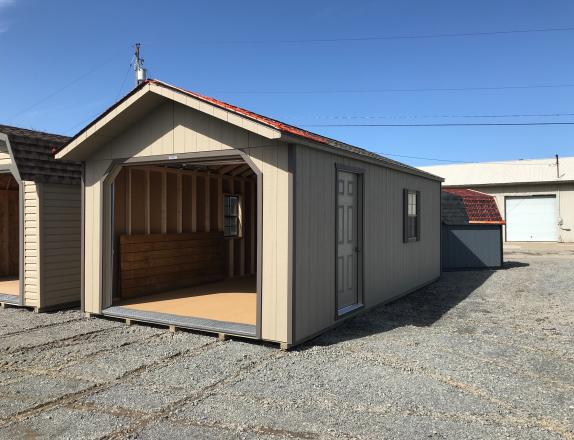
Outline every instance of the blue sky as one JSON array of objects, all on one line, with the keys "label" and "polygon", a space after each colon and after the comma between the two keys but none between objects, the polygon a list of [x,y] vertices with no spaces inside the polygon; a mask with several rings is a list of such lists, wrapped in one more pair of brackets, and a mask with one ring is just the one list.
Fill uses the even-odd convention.
[{"label": "blue sky", "polygon": [[[574,113],[574,31],[538,32],[456,37],[320,42],[285,42],[299,40],[449,34],[574,27],[574,3],[570,1],[309,1],[270,2],[266,1],[157,2],[147,1],[80,1],[0,0],[0,123],[72,135],[133,87],[133,74],[129,69],[133,42],[142,42],[144,59],[151,76],[380,153],[461,161],[480,161],[574,155],[574,126],[464,127],[309,127],[318,124],[361,123],[402,123],[574,121],[574,116],[470,117],[460,116],[555,114]],[[414,89],[512,87],[571,84],[567,87],[517,88],[488,90],[388,91]],[[412,165],[427,165],[441,162],[391,156]]]}]

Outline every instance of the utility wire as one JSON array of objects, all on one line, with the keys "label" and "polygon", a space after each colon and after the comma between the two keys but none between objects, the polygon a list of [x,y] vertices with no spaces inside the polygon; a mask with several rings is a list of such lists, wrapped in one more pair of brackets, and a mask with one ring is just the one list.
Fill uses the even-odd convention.
[{"label": "utility wire", "polygon": [[100,64],[96,65],[89,70],[84,73],[51,93],[45,96],[38,101],[15,114],[8,119],[9,122],[13,121],[15,118],[24,114],[35,108],[45,102],[77,83],[96,72],[108,64],[117,57],[120,51],[117,51],[114,55],[108,58]]},{"label": "utility wire", "polygon": [[305,124],[299,126],[306,127],[444,127],[467,126],[535,126],[558,125],[574,125],[574,121],[572,122],[540,122],[508,123],[451,123],[407,124]]},{"label": "utility wire", "polygon": [[[478,163],[487,164],[493,164],[511,166],[545,166],[549,167],[556,166],[552,159],[548,159],[548,163],[520,163],[498,162],[475,162],[434,158],[415,156],[406,155],[391,153],[376,153],[383,156],[396,157],[413,159],[422,160],[442,162],[448,163],[467,164],[474,164]],[[523,161],[528,162],[528,159]]]},{"label": "utility wire", "polygon": [[552,84],[505,86],[467,87],[445,87],[423,88],[397,88],[375,89],[348,89],[322,90],[278,91],[215,91],[210,94],[250,95],[296,95],[319,94],[352,94],[383,93],[422,92],[478,91],[499,90],[526,89],[563,88],[569,88],[574,87],[574,83],[567,83],[563,84]]},{"label": "utility wire", "polygon": [[461,37],[475,37],[518,34],[538,33],[559,32],[567,32],[574,31],[574,27],[557,27],[555,28],[544,28],[508,30],[487,32],[442,33],[432,34],[399,35],[377,36],[330,38],[289,39],[285,40],[196,40],[189,42],[192,44],[228,44],[232,45],[237,44],[289,44],[312,43],[348,42],[371,41],[398,40],[423,39]]},{"label": "utility wire", "polygon": [[[324,120],[365,120],[388,119],[422,119],[455,118],[465,118],[469,119],[476,118],[500,118],[545,117],[557,117],[574,116],[574,113],[539,113],[535,114],[450,114],[428,115],[338,115],[298,116],[300,119],[307,118],[307,121],[311,119]],[[289,118],[293,119],[298,118],[294,115],[290,115]]]}]

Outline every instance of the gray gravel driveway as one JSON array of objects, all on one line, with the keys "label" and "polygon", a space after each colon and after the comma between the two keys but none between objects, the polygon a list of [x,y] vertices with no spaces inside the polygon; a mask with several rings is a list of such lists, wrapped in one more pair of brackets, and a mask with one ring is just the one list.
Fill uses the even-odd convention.
[{"label": "gray gravel driveway", "polygon": [[13,439],[59,438],[216,439],[341,439],[352,438],[375,439],[507,439],[574,439],[574,246],[547,249],[509,246],[503,271],[447,272],[439,282],[352,320],[301,347],[284,353],[273,346],[236,340],[218,342],[214,337],[191,332],[169,333],[166,329],[135,325],[128,327],[121,323],[102,319],[84,320],[78,311],[36,315],[20,309],[0,309],[0,438]]}]

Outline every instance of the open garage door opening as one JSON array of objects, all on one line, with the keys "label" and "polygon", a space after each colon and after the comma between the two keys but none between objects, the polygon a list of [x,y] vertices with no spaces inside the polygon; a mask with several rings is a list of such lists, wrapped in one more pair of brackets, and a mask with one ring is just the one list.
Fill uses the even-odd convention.
[{"label": "open garage door opening", "polygon": [[11,173],[0,173],[0,302],[14,303],[15,304],[19,302],[20,289],[20,282],[19,278],[20,268],[20,205],[20,197],[19,184]]},{"label": "open garage door opening", "polygon": [[165,163],[125,166],[118,172],[113,185],[113,288],[112,307],[105,310],[108,314],[164,324],[246,336],[256,336],[258,302],[257,287],[257,176],[248,164],[238,157],[233,159],[192,162]]}]

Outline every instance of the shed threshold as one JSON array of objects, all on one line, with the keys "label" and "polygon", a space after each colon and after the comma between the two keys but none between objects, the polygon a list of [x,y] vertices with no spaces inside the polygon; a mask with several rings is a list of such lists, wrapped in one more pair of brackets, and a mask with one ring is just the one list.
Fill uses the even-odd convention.
[{"label": "shed threshold", "polygon": [[164,313],[136,310],[130,308],[119,306],[112,306],[102,311],[102,314],[109,317],[127,319],[155,324],[172,326],[215,333],[222,333],[247,337],[256,337],[256,326],[254,325],[229,322],[193,317],[182,316]]},{"label": "shed threshold", "polygon": [[4,303],[8,304],[19,305],[19,297],[16,295],[6,294],[0,293],[0,303]]}]

